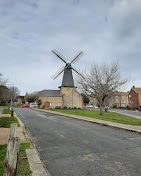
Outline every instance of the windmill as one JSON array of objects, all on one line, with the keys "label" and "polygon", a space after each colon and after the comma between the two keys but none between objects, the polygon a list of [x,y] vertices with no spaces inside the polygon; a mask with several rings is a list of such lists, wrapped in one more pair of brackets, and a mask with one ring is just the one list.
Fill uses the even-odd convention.
[{"label": "windmill", "polygon": [[55,50],[52,50],[52,51],[61,61],[65,63],[65,66],[64,66],[55,73],[52,77],[54,79],[55,79],[64,72],[62,83],[61,87],[74,87],[74,83],[73,79],[72,70],[78,75],[83,77],[84,76],[80,73],[73,67],[72,66],[71,64],[73,64],[80,59],[81,56],[84,55],[83,51],[81,51],[74,57],[70,63],[68,63],[66,59],[59,53]]}]

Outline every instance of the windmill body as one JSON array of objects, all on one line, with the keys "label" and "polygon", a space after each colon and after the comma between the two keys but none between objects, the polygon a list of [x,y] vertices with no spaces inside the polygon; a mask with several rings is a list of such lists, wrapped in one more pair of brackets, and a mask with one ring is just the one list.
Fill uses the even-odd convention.
[{"label": "windmill body", "polygon": [[61,87],[74,87],[74,82],[71,68],[69,69],[65,67],[64,72],[62,83]]}]

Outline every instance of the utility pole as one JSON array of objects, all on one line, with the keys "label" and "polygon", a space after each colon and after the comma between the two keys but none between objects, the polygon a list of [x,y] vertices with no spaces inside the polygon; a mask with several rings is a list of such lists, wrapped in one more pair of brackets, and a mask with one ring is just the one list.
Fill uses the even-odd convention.
[{"label": "utility pole", "polygon": [[13,87],[11,90],[11,112],[12,110],[12,91]]}]

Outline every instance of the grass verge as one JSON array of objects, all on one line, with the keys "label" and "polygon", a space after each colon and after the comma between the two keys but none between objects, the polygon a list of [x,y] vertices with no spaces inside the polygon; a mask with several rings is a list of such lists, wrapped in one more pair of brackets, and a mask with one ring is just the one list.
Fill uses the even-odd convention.
[{"label": "grass verge", "polygon": [[87,117],[94,118],[102,120],[114,122],[119,123],[126,124],[130,125],[141,126],[141,120],[139,119],[134,118],[129,116],[124,115],[113,112],[104,112],[104,115],[102,116],[98,113],[100,113],[99,110],[87,109],[51,109],[49,110],[54,111],[64,113],[76,115],[81,116]]},{"label": "grass verge", "polygon": [[[18,159],[17,171],[16,176],[30,176],[32,172],[31,172],[28,161],[26,154],[26,149],[30,148],[30,144],[28,143],[21,143],[20,146],[19,161]],[[0,176],[3,176],[5,165],[6,153],[7,149],[7,145],[0,145]]]},{"label": "grass verge", "polygon": [[11,123],[18,123],[18,126],[20,126],[18,122],[16,117],[10,118],[12,117],[0,117],[0,128],[10,128]]},{"label": "grass verge", "polygon": [[7,149],[7,145],[0,145],[0,176],[3,176],[5,164],[6,154]]},{"label": "grass verge", "polygon": [[11,113],[10,109],[3,109],[2,115],[3,114],[11,114]]},{"label": "grass verge", "polygon": [[31,172],[28,161],[26,153],[26,149],[30,148],[30,143],[21,143],[20,146],[20,151],[18,163],[17,168],[17,172],[16,176],[30,176],[32,172]]}]

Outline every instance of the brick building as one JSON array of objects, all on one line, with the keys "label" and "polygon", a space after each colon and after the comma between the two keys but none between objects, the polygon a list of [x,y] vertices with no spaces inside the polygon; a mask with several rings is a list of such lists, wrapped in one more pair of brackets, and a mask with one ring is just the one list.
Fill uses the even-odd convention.
[{"label": "brick building", "polygon": [[137,107],[141,106],[141,88],[136,88],[138,87],[133,86],[130,91],[128,96],[129,104],[130,107]]},{"label": "brick building", "polygon": [[112,101],[112,106],[116,106],[115,105],[118,107],[127,107],[128,105],[128,92],[116,92],[114,96],[113,97],[113,101],[112,99],[113,103]]}]

